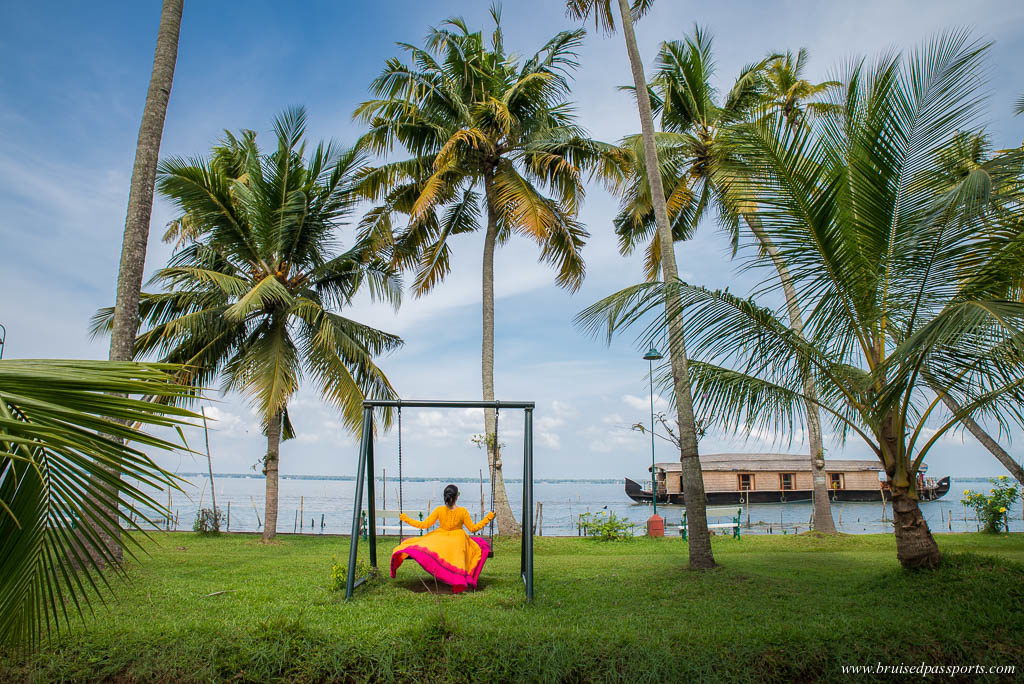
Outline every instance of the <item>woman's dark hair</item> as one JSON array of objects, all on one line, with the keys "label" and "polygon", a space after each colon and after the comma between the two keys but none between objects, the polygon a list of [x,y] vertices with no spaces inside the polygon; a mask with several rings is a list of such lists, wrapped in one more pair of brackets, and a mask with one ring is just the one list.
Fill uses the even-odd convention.
[{"label": "woman's dark hair", "polygon": [[449,484],[444,490],[443,496],[445,504],[450,507],[454,505],[459,495],[459,489],[453,484]]}]

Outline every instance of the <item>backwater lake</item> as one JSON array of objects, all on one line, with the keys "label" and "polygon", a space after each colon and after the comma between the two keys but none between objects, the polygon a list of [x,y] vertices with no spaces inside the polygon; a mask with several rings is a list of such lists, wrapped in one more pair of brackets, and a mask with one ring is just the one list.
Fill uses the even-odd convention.
[{"label": "backwater lake", "polygon": [[[535,480],[533,501],[542,504],[542,519],[536,533],[548,536],[575,536],[580,513],[607,511],[637,524],[636,534],[643,534],[645,521],[653,513],[649,504],[636,504],[625,495],[623,480]],[[288,475],[280,479],[278,533],[347,534],[351,532],[355,487],[354,479]],[[217,508],[223,512],[230,510],[229,532],[261,531],[264,514],[265,481],[261,475],[214,474]],[[986,492],[993,486],[986,478],[952,479],[950,490],[942,500],[921,503],[921,509],[933,532],[973,532],[979,529],[973,512],[959,503],[965,489]],[[810,502],[796,503],[754,504],[742,508],[743,534],[773,534],[801,532],[808,530],[812,507]],[[892,532],[891,506],[886,504],[884,516],[882,502],[864,503],[832,503],[833,516],[841,532],[855,534]],[[191,530],[198,507],[211,508],[209,477],[205,474],[181,474],[187,481],[182,492],[172,490],[169,508],[174,514],[170,529]],[[428,511],[442,502],[442,491],[451,480],[406,477],[401,491],[405,511]],[[479,482],[455,481],[461,492],[459,505],[465,506],[476,520],[481,516],[481,486]],[[398,509],[398,480],[388,477],[386,484],[378,476],[375,487],[377,509]],[[658,504],[658,512],[666,521],[666,535],[676,535],[684,507]],[[517,519],[522,515],[522,481],[506,480],[509,497]],[[1010,531],[1024,531],[1020,501],[1010,510]],[[486,478],[483,483],[485,506],[490,506],[490,488]],[[167,506],[167,492],[153,495]],[[709,518],[709,522],[727,522],[726,518]],[[398,525],[398,520],[387,520],[386,525]],[[160,520],[161,529],[168,521]]]}]

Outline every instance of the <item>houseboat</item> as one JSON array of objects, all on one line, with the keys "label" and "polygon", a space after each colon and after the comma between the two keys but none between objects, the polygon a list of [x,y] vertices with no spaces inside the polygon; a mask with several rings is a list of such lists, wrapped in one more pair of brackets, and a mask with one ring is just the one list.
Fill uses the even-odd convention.
[{"label": "houseboat", "polygon": [[[812,499],[812,472],[808,455],[758,453],[701,454],[700,459],[707,501],[709,505],[749,503],[778,503],[808,501]],[[875,460],[826,460],[824,469],[831,500],[835,501],[868,502],[888,499],[887,484],[880,480],[881,465]],[[681,463],[665,462],[654,465],[658,503],[683,504]],[[950,486],[950,478],[925,478],[923,474],[919,476],[918,493],[922,501],[934,500],[946,495]],[[645,503],[652,501],[651,488],[625,477],[625,494],[635,501]]]}]

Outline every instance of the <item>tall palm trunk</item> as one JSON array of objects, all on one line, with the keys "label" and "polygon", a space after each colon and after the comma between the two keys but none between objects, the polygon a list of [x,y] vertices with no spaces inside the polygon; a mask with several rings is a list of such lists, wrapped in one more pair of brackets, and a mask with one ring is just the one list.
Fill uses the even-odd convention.
[{"label": "tall palm trunk", "polygon": [[[164,0],[155,50],[154,63],[138,136],[136,153],[132,174],[120,263],[109,356],[111,361],[132,361],[134,344],[139,324],[138,308],[150,226],[156,171],[166,112],[175,69],[183,4],[183,0]],[[116,520],[118,514],[115,490],[94,478],[91,483],[91,494],[104,504],[106,514]],[[115,559],[122,559],[122,550],[119,539],[111,537],[97,526],[96,530]]]},{"label": "tall palm trunk", "polygon": [[[805,366],[803,373],[807,432],[811,461],[813,501],[813,527],[815,531],[831,534],[837,533],[832,514],[826,478],[820,416],[815,386],[809,368]],[[745,216],[745,220],[758,241],[771,259],[778,273],[783,290],[791,326],[800,338],[803,339],[803,325],[795,291],[789,271],[774,244],[764,231],[757,216]]]},{"label": "tall palm trunk", "polygon": [[282,433],[283,409],[276,413],[268,426],[267,433],[267,453],[265,459],[264,468],[266,492],[265,499],[265,522],[262,537],[263,542],[271,540],[276,536],[278,515],[279,477],[279,466],[280,446]]},{"label": "tall palm trunk", "polygon": [[[484,246],[482,272],[482,383],[483,401],[493,401],[495,397],[494,388],[494,254],[498,230],[492,173],[486,173],[484,178],[488,220]],[[485,408],[485,440],[488,457],[489,473],[493,474],[494,509],[499,534],[515,535],[521,533],[521,527],[516,521],[512,512],[503,478],[502,465],[498,440],[495,410]]]},{"label": "tall palm trunk", "polygon": [[[680,457],[683,480],[683,492],[689,530],[688,542],[691,567],[699,569],[714,567],[715,563],[712,553],[706,515],[706,499],[699,456],[684,334],[679,314],[679,295],[669,294],[666,301],[669,336],[669,354],[680,434]],[[647,86],[627,0],[618,0],[624,35],[635,87],[641,123],[647,172],[660,245],[662,270],[665,283],[674,283],[678,278],[673,242],[654,137],[654,127]]]}]

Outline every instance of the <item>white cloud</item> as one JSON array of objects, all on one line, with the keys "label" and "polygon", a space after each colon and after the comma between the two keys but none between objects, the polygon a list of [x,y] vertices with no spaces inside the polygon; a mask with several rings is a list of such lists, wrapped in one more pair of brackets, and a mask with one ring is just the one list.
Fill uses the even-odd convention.
[{"label": "white cloud", "polygon": [[[651,395],[641,396],[636,396],[628,394],[622,396],[622,401],[631,408],[638,410],[646,410],[649,414],[651,406]],[[666,411],[670,405],[667,399],[656,395],[654,398],[654,409],[656,413]]]}]

